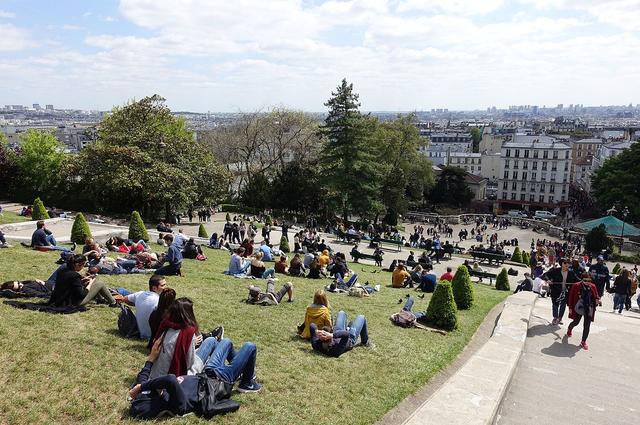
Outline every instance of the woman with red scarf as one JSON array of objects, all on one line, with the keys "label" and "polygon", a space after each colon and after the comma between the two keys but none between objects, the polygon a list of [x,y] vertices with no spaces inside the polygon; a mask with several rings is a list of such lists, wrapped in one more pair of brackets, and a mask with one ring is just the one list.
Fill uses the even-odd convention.
[{"label": "woman with red scarf", "polygon": [[584,315],[582,339],[580,345],[583,349],[588,350],[587,340],[590,328],[590,324],[594,321],[596,306],[602,305],[599,297],[597,288],[594,283],[590,281],[590,275],[585,273],[581,282],[573,284],[570,289],[568,298],[569,316],[573,320],[569,325],[566,336],[571,337],[573,328],[578,325]]}]

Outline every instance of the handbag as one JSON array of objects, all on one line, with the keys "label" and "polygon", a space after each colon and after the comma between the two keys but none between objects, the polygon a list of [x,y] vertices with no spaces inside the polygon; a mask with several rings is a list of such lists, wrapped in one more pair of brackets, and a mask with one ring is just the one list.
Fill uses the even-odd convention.
[{"label": "handbag", "polygon": [[210,377],[204,373],[199,373],[198,378],[197,403],[195,407],[195,412],[199,415],[207,419],[220,414],[237,411],[241,405],[237,402],[230,399],[233,385],[215,377]]}]

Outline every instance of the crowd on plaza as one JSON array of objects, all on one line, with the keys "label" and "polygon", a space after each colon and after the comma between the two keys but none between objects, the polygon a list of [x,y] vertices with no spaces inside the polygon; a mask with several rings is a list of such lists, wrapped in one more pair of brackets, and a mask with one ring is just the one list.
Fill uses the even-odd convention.
[{"label": "crowd on plaza", "polygon": [[[255,392],[262,388],[256,377],[256,344],[247,341],[237,351],[230,339],[224,337],[224,326],[203,333],[193,312],[193,302],[169,287],[165,276],[181,275],[182,258],[205,259],[201,247],[179,229],[175,233],[171,226],[161,222],[164,232],[156,242],[168,250],[155,254],[147,242],[111,237],[103,247],[92,239],[87,239],[81,254],[75,254],[75,244],[69,248],[60,247],[43,221],[38,221],[30,243],[24,245],[35,249],[60,251],[60,267],[45,281],[6,282],[0,289],[5,293],[48,298],[46,305],[59,309],[81,309],[93,300],[113,306],[128,304],[135,307],[134,331],[129,333],[148,341],[149,355],[129,392],[132,417],[149,420],[165,414],[180,415],[201,409],[201,388],[206,379],[216,380],[222,387],[218,408],[231,412],[238,406],[229,400],[231,388],[237,380],[239,392]],[[260,243],[255,242],[258,232],[255,218],[244,216],[225,221],[222,235],[213,233],[207,247],[229,251],[230,259],[225,274],[240,279],[249,279],[247,303],[259,305],[277,305],[284,301],[293,303],[295,287],[289,280],[277,288],[278,279],[292,277],[327,279],[330,283],[317,289],[297,332],[300,337],[309,341],[312,349],[330,357],[337,357],[360,345],[371,346],[367,319],[361,314],[349,322],[343,310],[333,319],[327,293],[345,293],[355,296],[372,296],[381,289],[379,285],[359,282],[358,273],[350,269],[345,254],[332,250],[322,237],[320,231],[332,230],[338,234],[349,234],[372,242],[376,264],[382,266],[383,252],[378,243],[383,240],[394,240],[424,251],[418,257],[412,250],[406,260],[395,260],[383,270],[390,272],[391,288],[412,288],[416,291],[432,293],[440,282],[454,280],[453,267],[437,277],[432,266],[460,247],[440,240],[454,237],[452,227],[439,220],[414,226],[407,242],[395,228],[369,225],[366,229],[330,222],[321,230],[313,218],[293,234],[293,252],[287,254],[271,242],[271,233],[279,227],[282,238],[288,239],[292,224],[284,221],[262,225]],[[526,272],[516,291],[532,291],[543,297],[549,295],[552,302],[552,326],[563,326],[567,307],[571,321],[567,329],[567,337],[582,320],[582,349],[588,349],[587,340],[591,323],[605,293],[614,293],[615,309],[620,313],[629,307],[637,286],[637,267],[622,270],[613,280],[602,256],[593,257],[582,252],[580,241],[568,240],[561,242],[544,239],[530,242],[530,271]],[[508,229],[509,220],[495,218],[468,223],[473,226],[458,233],[459,243],[471,235],[479,244],[471,248],[488,253],[504,253],[505,247],[518,246],[518,239],[499,241],[497,233],[488,229]],[[109,288],[97,278],[97,274],[123,274],[128,273],[150,273],[147,291],[131,292],[125,288]],[[427,320],[427,312],[412,312],[414,297],[408,294],[402,310],[390,318],[399,325],[410,312],[414,320]],[[483,271],[478,263],[467,260],[463,263],[471,272]],[[357,260],[358,246],[356,242],[350,254]],[[105,254],[111,251],[122,255],[114,259]],[[265,286],[253,282],[258,279],[266,280]],[[86,267],[88,272],[83,276],[79,273]],[[128,315],[124,307],[120,317]]]}]

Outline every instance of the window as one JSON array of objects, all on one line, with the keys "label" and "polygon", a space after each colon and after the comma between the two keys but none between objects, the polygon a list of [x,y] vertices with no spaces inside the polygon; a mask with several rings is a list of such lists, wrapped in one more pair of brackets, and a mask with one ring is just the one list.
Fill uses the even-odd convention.
[{"label": "window", "polygon": [[582,152],[579,151],[577,154],[577,156],[579,159],[582,155]]},{"label": "window", "polygon": [[515,157],[518,158],[520,157],[520,153],[519,149],[516,149],[515,152]]},{"label": "window", "polygon": [[569,163],[567,162],[565,162],[565,164],[564,171],[568,171],[569,167]]},{"label": "window", "polygon": [[517,169],[519,168],[519,161],[517,160],[515,161],[514,162],[514,167],[512,168]]},{"label": "window", "polygon": [[542,203],[544,202],[544,195],[539,195],[539,202]]},{"label": "window", "polygon": [[553,171],[557,171],[557,166],[555,162],[554,163],[553,161],[551,170]]},{"label": "window", "polygon": [[549,151],[545,150],[543,152],[543,159],[548,159],[548,152]]},{"label": "window", "polygon": [[474,166],[473,165],[470,167],[472,173],[473,171],[474,173]]},{"label": "window", "polygon": [[550,185],[549,193],[555,193],[555,185],[553,184]]},{"label": "window", "polygon": [[535,202],[535,195],[531,194],[529,196],[529,201],[531,202]]},{"label": "window", "polygon": [[568,174],[566,173],[565,173],[563,178],[563,182],[566,183],[568,178]]},{"label": "window", "polygon": [[544,193],[546,188],[545,189],[545,184],[543,183],[541,184],[540,185],[540,192],[543,193]]},{"label": "window", "polygon": [[542,162],[542,167],[540,168],[544,171],[548,170],[547,169],[547,164],[546,162]]},{"label": "window", "polygon": [[546,181],[547,175],[547,173],[546,172],[542,172],[541,175],[541,179],[542,181]]},{"label": "window", "polygon": [[527,172],[523,172],[522,175],[522,180],[526,180],[527,178]]},{"label": "window", "polygon": [[566,187],[564,184],[562,187],[562,194],[565,194],[566,192]]},{"label": "window", "polygon": [[509,182],[505,181],[503,183],[503,190],[507,190],[508,188],[508,183]]},{"label": "window", "polygon": [[528,161],[523,161],[523,168],[524,170],[528,169]]},{"label": "window", "polygon": [[533,156],[534,160],[536,158],[538,158],[538,152],[539,151],[535,150],[533,152]]},{"label": "window", "polygon": [[549,196],[549,201],[550,203],[554,201],[554,196],[552,195]]},{"label": "window", "polygon": [[536,172],[532,172],[532,180],[536,180],[537,174]]},{"label": "window", "polygon": [[521,194],[520,197],[520,201],[525,201],[525,194]]},{"label": "window", "polygon": [[555,181],[556,179],[556,173],[552,172],[550,175],[550,179],[551,181]]},{"label": "window", "polygon": [[509,177],[509,172],[505,170],[504,173],[504,179],[508,179]]},{"label": "window", "polygon": [[525,150],[524,153],[524,158],[529,158],[529,150]]},{"label": "window", "polygon": [[513,171],[512,176],[513,179],[517,179],[517,175],[518,175],[517,171]]},{"label": "window", "polygon": [[568,159],[569,157],[569,151],[566,151],[565,154],[565,159]]},{"label": "window", "polygon": [[558,159],[558,151],[556,150],[554,151],[553,152],[553,159]]},{"label": "window", "polygon": [[560,199],[561,202],[564,202],[565,201],[565,197],[563,194]]},{"label": "window", "polygon": [[478,166],[477,169],[478,172],[482,171],[481,170],[481,166]]},{"label": "window", "polygon": [[515,190],[513,191],[517,190],[517,182],[513,181],[515,182],[512,182],[512,190]]},{"label": "window", "polygon": [[505,160],[504,164],[504,168],[507,169],[509,168],[510,162],[509,160]]},{"label": "window", "polygon": [[526,191],[526,184],[527,183],[523,182],[521,184],[521,191]]},{"label": "window", "polygon": [[506,152],[506,157],[510,157],[510,149],[507,149]]},{"label": "window", "polygon": [[511,193],[511,200],[516,200],[516,195],[515,193]]},{"label": "window", "polygon": [[502,192],[502,198],[500,199],[507,199],[507,192]]}]

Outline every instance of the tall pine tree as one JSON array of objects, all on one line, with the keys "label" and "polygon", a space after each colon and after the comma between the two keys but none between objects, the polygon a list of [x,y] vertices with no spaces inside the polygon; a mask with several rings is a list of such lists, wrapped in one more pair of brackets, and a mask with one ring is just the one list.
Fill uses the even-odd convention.
[{"label": "tall pine tree", "polygon": [[325,104],[330,110],[321,131],[327,140],[322,155],[324,182],[336,210],[341,212],[345,221],[353,213],[363,216],[372,216],[382,211],[382,205],[379,199],[380,179],[380,167],[376,159],[372,141],[378,122],[373,118],[360,114],[359,95],[353,91],[353,85],[343,79],[340,85]]}]

